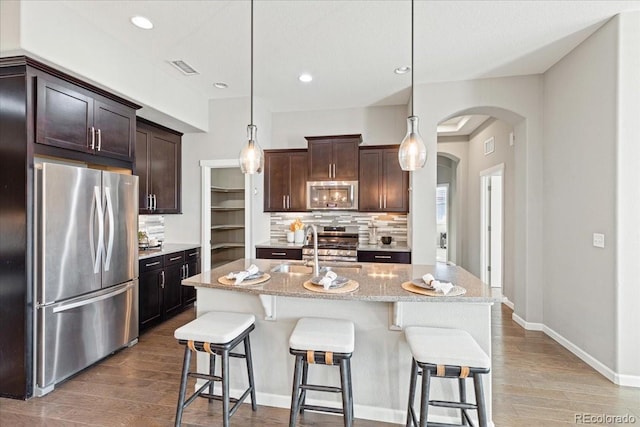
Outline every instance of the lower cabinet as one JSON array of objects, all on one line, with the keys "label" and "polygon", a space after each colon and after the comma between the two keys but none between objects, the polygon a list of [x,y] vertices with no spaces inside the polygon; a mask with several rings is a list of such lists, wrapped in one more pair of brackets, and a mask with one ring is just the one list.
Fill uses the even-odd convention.
[{"label": "lower cabinet", "polygon": [[357,250],[357,256],[358,262],[369,262],[386,263],[390,263],[411,264],[411,252],[393,251],[382,251],[374,250],[370,251],[364,250]]},{"label": "lower cabinet", "polygon": [[181,312],[195,301],[195,288],[182,286],[181,283],[183,279],[199,273],[200,257],[200,248],[177,252],[145,259],[139,260],[139,328],[141,332]]},{"label": "lower cabinet", "polygon": [[256,258],[265,259],[279,259],[298,260],[302,260],[302,248],[256,248]]}]

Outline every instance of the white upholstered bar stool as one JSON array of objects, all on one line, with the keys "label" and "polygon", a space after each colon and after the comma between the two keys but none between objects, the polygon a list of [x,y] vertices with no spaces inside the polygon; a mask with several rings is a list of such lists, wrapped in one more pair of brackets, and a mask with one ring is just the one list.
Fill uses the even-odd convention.
[{"label": "white upholstered bar stool", "polygon": [[[353,398],[351,380],[351,366],[350,361],[354,348],[355,335],[353,322],[346,320],[322,318],[300,318],[290,337],[290,353],[296,357],[295,362],[294,376],[289,427],[295,427],[298,413],[304,413],[305,409],[324,412],[343,414],[344,426],[351,427],[353,423]],[[307,377],[309,364],[339,365],[341,387],[307,384]],[[307,390],[338,393],[342,393],[342,409],[323,406],[309,405],[305,403]]]},{"label": "white upholstered bar stool", "polygon": [[[477,410],[479,427],[487,427],[487,416],[484,398],[481,375],[489,373],[491,364],[490,358],[480,347],[467,331],[456,329],[439,328],[416,326],[410,326],[405,329],[405,336],[413,357],[410,384],[406,427],[416,427],[461,425],[465,426],[472,424],[466,410]],[[458,379],[459,393],[460,398],[459,402],[451,401],[429,400],[430,380],[432,376]],[[460,409],[461,424],[447,424],[427,422],[429,405],[434,406]],[[422,375],[422,389],[420,401],[420,416],[418,420],[413,407],[418,375]],[[469,377],[473,379],[476,403],[467,403],[465,381]]]},{"label": "white upholstered bar stool", "polygon": [[[255,316],[250,314],[227,312],[210,312],[201,316],[176,330],[174,336],[180,344],[185,345],[185,349],[181,382],[177,407],[175,426],[180,426],[184,409],[198,397],[206,398],[210,401],[215,400],[221,400],[223,408],[223,427],[229,427],[230,418],[236,411],[241,403],[250,395],[253,410],[257,410],[249,333],[254,330]],[[246,362],[248,381],[248,387],[240,398],[231,398],[229,394],[229,357],[244,358]],[[208,353],[210,357],[210,368],[208,374],[189,372],[191,354],[198,351]],[[188,376],[208,380],[195,393],[185,400],[185,396]],[[221,376],[215,375],[215,358],[218,354],[221,358]],[[222,385],[222,395],[214,395],[214,381],[220,381]],[[239,343],[244,343],[244,354],[231,352]],[[234,404],[231,408],[230,403]]]}]

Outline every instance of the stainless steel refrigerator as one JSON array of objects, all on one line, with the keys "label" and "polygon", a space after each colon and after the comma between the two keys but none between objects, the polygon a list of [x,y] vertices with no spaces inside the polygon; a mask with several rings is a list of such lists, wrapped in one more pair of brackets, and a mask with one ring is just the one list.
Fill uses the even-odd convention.
[{"label": "stainless steel refrigerator", "polygon": [[42,162],[36,170],[35,237],[35,278],[36,324],[35,394],[40,396],[52,391],[56,384],[124,346],[136,344],[138,335],[138,272],[137,251],[138,177],[85,168]]}]

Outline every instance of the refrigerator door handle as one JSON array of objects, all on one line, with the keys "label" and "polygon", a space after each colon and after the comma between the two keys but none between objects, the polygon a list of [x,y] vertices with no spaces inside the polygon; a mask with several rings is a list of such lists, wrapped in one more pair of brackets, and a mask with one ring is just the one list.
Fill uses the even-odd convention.
[{"label": "refrigerator door handle", "polygon": [[126,284],[126,285],[115,290],[110,290],[102,294],[89,298],[83,297],[62,303],[61,303],[53,308],[53,313],[57,313],[73,309],[79,307],[91,304],[103,300],[108,299],[128,291],[130,289],[135,286],[135,282],[130,282]]},{"label": "refrigerator door handle", "polygon": [[106,206],[109,224],[108,237],[108,242],[107,246],[105,259],[104,266],[105,271],[109,271],[110,263],[113,250],[114,240],[115,221],[114,214],[113,205],[111,197],[111,190],[109,187],[105,187]]},{"label": "refrigerator door handle", "polygon": [[[100,272],[100,267],[101,255],[104,250],[103,242],[104,238],[104,216],[101,203],[100,187],[94,185],[94,196],[95,210],[97,214],[98,224],[98,235],[97,244],[95,250],[94,269],[94,273],[97,274]],[[93,228],[91,226],[91,231]]]}]

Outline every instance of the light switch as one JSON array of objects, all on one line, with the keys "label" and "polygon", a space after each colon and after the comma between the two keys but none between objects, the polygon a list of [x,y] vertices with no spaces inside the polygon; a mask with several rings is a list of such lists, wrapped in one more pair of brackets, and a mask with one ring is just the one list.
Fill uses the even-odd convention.
[{"label": "light switch", "polygon": [[604,248],[605,246],[605,238],[604,234],[598,233],[593,233],[593,246],[595,247]]}]

